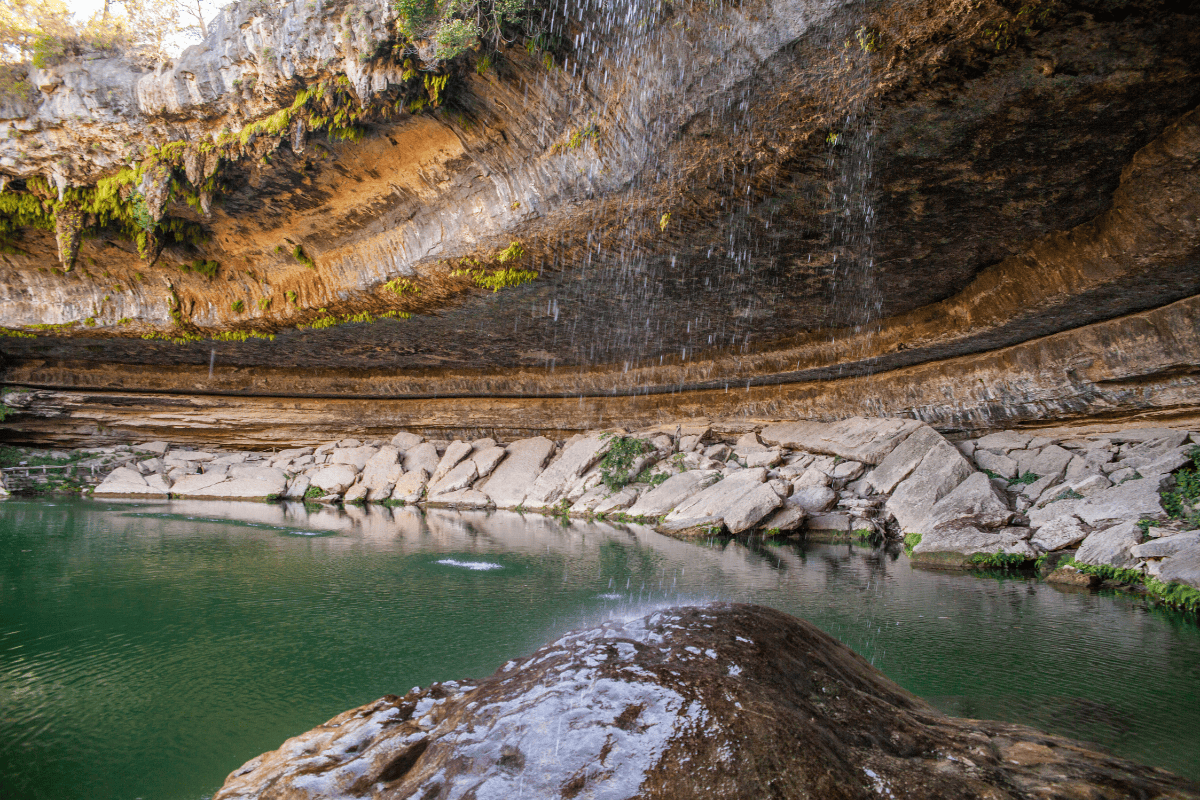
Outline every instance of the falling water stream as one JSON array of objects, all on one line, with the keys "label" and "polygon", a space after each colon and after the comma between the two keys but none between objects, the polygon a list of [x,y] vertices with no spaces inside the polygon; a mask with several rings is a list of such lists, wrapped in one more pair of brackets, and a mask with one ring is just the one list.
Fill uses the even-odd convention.
[{"label": "falling water stream", "polygon": [[25,800],[122,799],[197,800],[212,793],[236,766],[348,708],[431,681],[484,676],[566,630],[668,604],[729,600],[757,602],[806,618],[852,647],[893,679],[951,714],[1021,722],[1106,746],[1121,755],[1200,779],[1200,630],[1192,619],[1113,595],[1061,592],[1037,581],[913,570],[903,555],[863,547],[728,541],[682,542],[640,526],[559,522],[542,516],[371,508],[306,512],[302,505],[185,501],[154,503],[9,501],[0,505],[0,796]]}]

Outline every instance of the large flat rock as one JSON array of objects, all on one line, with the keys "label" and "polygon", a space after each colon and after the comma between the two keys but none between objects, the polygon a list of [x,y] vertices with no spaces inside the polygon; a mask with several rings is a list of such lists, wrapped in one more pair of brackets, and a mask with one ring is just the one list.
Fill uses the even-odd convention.
[{"label": "large flat rock", "polygon": [[716,471],[690,470],[671,476],[657,487],[643,494],[628,510],[629,515],[643,517],[656,517],[664,515],[714,482],[719,475]]},{"label": "large flat rock", "polygon": [[901,418],[870,418],[854,417],[831,423],[800,421],[782,423],[768,426],[759,434],[762,441],[768,444],[839,457],[872,465],[880,463],[899,443],[924,424],[916,420]]},{"label": "large flat rock", "polygon": [[507,454],[494,469],[489,478],[477,488],[484,492],[498,508],[513,508],[519,505],[555,450],[554,442],[543,436],[514,441],[506,447]]},{"label": "large flat rock", "polygon": [[893,449],[867,476],[867,480],[879,493],[889,494],[920,465],[926,454],[940,443],[945,442],[944,438],[929,426],[922,425],[916,429]]},{"label": "large flat rock", "polygon": [[947,717],[891,681],[854,652],[809,623],[763,607],[723,603],[696,608],[673,608],[566,634],[526,658],[514,659],[483,680],[441,683],[351,709],[234,770],[212,800],[307,800],[369,798],[376,800],[481,800],[586,798],[696,800],[770,797],[779,800],[945,800],[949,798],[1200,798],[1200,785],[1090,749],[1086,745],[1019,725]]},{"label": "large flat rock", "polygon": [[1145,517],[1154,518],[1164,514],[1159,493],[1162,481],[1162,475],[1129,480],[1095,494],[1078,503],[1073,510],[1075,514],[1090,525],[1097,525],[1106,521],[1130,519],[1136,520]]},{"label": "large flat rock", "polygon": [[1134,521],[1128,521],[1090,534],[1085,538],[1075,556],[1076,561],[1083,564],[1112,566],[1118,568],[1134,568],[1137,564],[1139,559],[1132,555],[1132,549],[1140,542],[1141,532]]},{"label": "large flat rock", "polygon": [[911,474],[898,484],[885,506],[904,532],[920,532],[928,529],[928,518],[937,502],[946,496],[973,473],[973,469],[957,449],[939,436],[939,440],[933,443]]},{"label": "large flat rock", "polygon": [[610,446],[611,438],[598,435],[580,437],[566,446],[560,456],[541,472],[529,487],[524,497],[523,504],[530,508],[541,508],[553,505],[566,496],[567,492],[583,474],[604,456]]}]

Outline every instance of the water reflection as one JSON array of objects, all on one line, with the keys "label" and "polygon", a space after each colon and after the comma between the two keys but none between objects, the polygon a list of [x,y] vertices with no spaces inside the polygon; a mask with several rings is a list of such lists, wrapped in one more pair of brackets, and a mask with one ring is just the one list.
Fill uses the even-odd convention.
[{"label": "water reflection", "polygon": [[1113,596],[1060,592],[1034,581],[912,570],[903,554],[854,545],[776,544],[759,540],[688,543],[664,537],[645,527],[596,521],[569,524],[537,515],[373,507],[340,509],[212,501],[0,503],[0,784],[8,797],[195,798],[215,790],[230,768],[345,709],[429,681],[482,676],[566,630],[616,615],[639,615],[661,604],[723,599],[763,603],[806,618],[851,646],[892,678],[952,714],[1012,720],[1103,744],[1122,755],[1200,778],[1194,754],[1200,751],[1200,632],[1190,620]]}]

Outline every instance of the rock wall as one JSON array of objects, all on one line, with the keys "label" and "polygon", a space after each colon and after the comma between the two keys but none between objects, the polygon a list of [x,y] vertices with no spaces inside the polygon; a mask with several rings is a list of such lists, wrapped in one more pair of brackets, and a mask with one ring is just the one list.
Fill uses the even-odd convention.
[{"label": "rock wall", "polygon": [[[139,259],[133,244],[100,229],[82,240],[76,269],[62,273],[54,232],[21,228],[16,253],[0,254],[0,325],[66,325],[0,339],[5,383],[30,387],[121,391],[115,406],[95,395],[43,395],[6,425],[27,441],[46,434],[44,420],[82,414],[70,437],[123,426],[131,408],[178,410],[180,426],[214,402],[265,431],[258,404],[227,395],[324,398],[379,397],[362,424],[467,427],[484,403],[431,402],[428,398],[508,396],[479,427],[551,430],[689,416],[712,418],[903,414],[970,431],[1057,415],[1183,413],[1193,406],[1198,262],[1200,48],[1192,11],[1142,4],[1063,3],[1011,36],[1012,10],[1002,5],[885,4],[866,13],[855,4],[802,2],[715,8],[546,7],[559,44],[502,47],[429,72],[450,80],[445,104],[409,111],[406,56],[379,55],[394,42],[390,5],[252,3],[223,10],[204,44],[153,70],[108,58],[36,73],[39,102],[5,111],[16,136],[0,141],[0,166],[10,194],[39,175],[61,192],[141,159],[157,165],[142,187],[167,216],[205,230],[208,240],[166,246],[152,264]],[[361,119],[362,141],[330,141],[297,116],[282,134],[238,137],[320,81],[340,81]],[[458,259],[472,255],[488,270],[528,269],[533,283],[493,292],[479,288]],[[219,188],[202,189],[212,142],[222,147]],[[198,210],[167,190],[166,174],[198,193]],[[186,270],[198,258],[217,263],[213,276]],[[520,256],[501,265],[496,256],[517,240]],[[301,400],[297,427],[315,422]]]}]

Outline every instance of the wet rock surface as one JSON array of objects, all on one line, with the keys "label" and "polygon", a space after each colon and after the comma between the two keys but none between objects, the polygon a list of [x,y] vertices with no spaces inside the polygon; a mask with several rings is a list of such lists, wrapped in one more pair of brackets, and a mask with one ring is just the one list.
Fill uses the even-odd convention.
[{"label": "wet rock surface", "polygon": [[234,770],[213,800],[274,800],[346,797],[450,799],[502,797],[721,798],[760,796],[765,790],[777,798],[894,798],[1200,797],[1200,787],[1162,771],[1108,756],[1083,744],[1018,725],[947,717],[894,684],[855,653],[808,623],[757,605],[724,604],[693,608],[673,608],[568,634],[481,681],[440,683],[353,709]]}]

